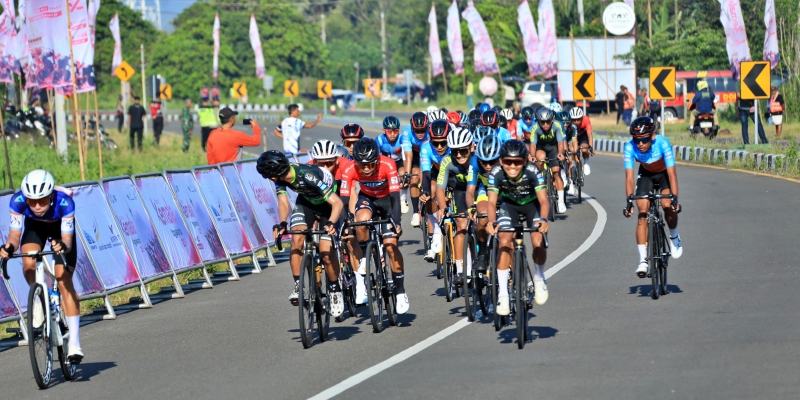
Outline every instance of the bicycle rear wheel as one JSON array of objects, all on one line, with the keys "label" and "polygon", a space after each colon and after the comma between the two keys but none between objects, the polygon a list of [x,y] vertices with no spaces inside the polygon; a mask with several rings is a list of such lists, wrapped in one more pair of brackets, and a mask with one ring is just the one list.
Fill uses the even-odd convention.
[{"label": "bicycle rear wheel", "polygon": [[382,332],[385,326],[384,320],[385,314],[383,294],[383,290],[385,283],[380,261],[380,257],[376,242],[370,241],[367,246],[365,256],[367,257],[366,268],[366,284],[368,296],[368,304],[370,313],[370,317],[373,327],[374,332],[378,333]]},{"label": "bicycle rear wheel", "polygon": [[[68,340],[64,339],[62,346],[57,346],[57,351],[59,359],[60,366],[65,379],[65,380],[70,381],[75,380],[76,376],[77,365],[70,362],[67,357],[67,353],[65,352],[65,348],[68,349]],[[65,320],[63,314],[57,328],[61,329],[60,330],[63,339],[67,328],[64,323]]]},{"label": "bicycle rear wheel", "polygon": [[578,174],[574,175],[576,188],[577,199],[579,203],[582,203],[582,188],[584,185],[584,176],[583,169],[584,163],[582,155],[579,155],[576,167],[577,173]]},{"label": "bicycle rear wheel", "polygon": [[499,331],[504,324],[505,318],[498,315],[496,309],[498,301],[498,292],[499,288],[497,274],[497,258],[498,244],[497,239],[493,237],[492,239],[492,247],[490,259],[490,265],[489,272],[490,270],[491,294],[491,311],[493,315],[493,320],[495,331]]},{"label": "bicycle rear wheel", "polygon": [[[666,254],[660,259],[659,266],[659,271],[660,275],[659,280],[661,292],[661,295],[667,295],[667,272],[668,258],[667,253],[669,248],[668,237],[661,229],[661,244],[662,254]],[[661,228],[663,229],[663,225]]]},{"label": "bicycle rear wheel", "polygon": [[648,236],[649,240],[647,245],[648,249],[648,273],[650,274],[652,287],[651,294],[651,298],[655,300],[659,299],[659,293],[660,289],[659,284],[659,273],[658,269],[660,257],[660,252],[658,238],[656,230],[657,228],[655,223],[651,221],[648,221]]},{"label": "bicycle rear wheel", "polygon": [[[389,324],[392,326],[397,326],[398,322],[398,315],[396,309],[396,289],[394,285],[390,285],[386,284],[384,287],[384,297],[386,312]],[[391,271],[390,264],[383,266],[384,276],[388,279],[391,275]]]},{"label": "bicycle rear wheel", "polygon": [[525,274],[526,269],[525,264],[525,253],[519,249],[514,252],[514,273],[515,277],[514,282],[516,321],[517,340],[519,349],[523,349],[525,344],[527,333],[527,289],[526,285],[527,281]]},{"label": "bicycle rear wheel", "polygon": [[[347,311],[349,312],[350,316],[354,317],[356,309],[355,300],[355,284],[354,273],[350,261],[350,256],[345,244],[343,242],[339,248],[340,273],[339,277],[339,281]],[[344,314],[336,319],[337,322],[341,322],[345,320]]]},{"label": "bicycle rear wheel", "polygon": [[550,202],[549,219],[553,223],[555,220],[555,216],[557,209],[557,190],[555,186],[554,177],[552,171],[548,170],[546,174],[546,180],[548,196]]},{"label": "bicycle rear wheel", "polygon": [[319,271],[316,273],[318,277],[316,301],[316,307],[315,311],[318,334],[321,343],[327,340],[330,323],[330,303],[329,282],[325,269],[318,265]]},{"label": "bicycle rear wheel", "polygon": [[[474,267],[469,271],[464,271],[462,283],[462,292],[464,293],[465,307],[469,321],[475,321],[479,305],[480,291],[481,285],[477,274]],[[472,260],[476,250],[476,240],[474,232],[474,228],[470,220],[467,228],[464,245],[463,260],[465,266],[473,264]]]},{"label": "bicycle rear wheel", "polygon": [[[51,327],[50,325],[51,319],[47,312],[46,303],[48,296],[46,296],[46,289],[40,283],[33,283],[30,287],[27,312],[27,328],[29,336],[29,351],[32,369],[35,380],[37,384],[41,389],[45,389],[49,386],[51,379],[53,359]],[[43,320],[37,327],[34,323],[34,315],[39,315],[43,316]]]},{"label": "bicycle rear wheel", "polygon": [[455,269],[454,254],[452,246],[452,236],[453,232],[451,223],[446,223],[446,233],[442,236],[443,246],[443,265],[444,287],[446,302],[451,302],[456,297],[455,293],[454,270]]},{"label": "bicycle rear wheel", "polygon": [[313,340],[315,317],[316,301],[315,296],[317,292],[315,288],[315,274],[313,266],[313,254],[306,253],[302,258],[300,280],[298,288],[299,301],[298,306],[299,324],[301,341],[304,348],[309,348]]}]

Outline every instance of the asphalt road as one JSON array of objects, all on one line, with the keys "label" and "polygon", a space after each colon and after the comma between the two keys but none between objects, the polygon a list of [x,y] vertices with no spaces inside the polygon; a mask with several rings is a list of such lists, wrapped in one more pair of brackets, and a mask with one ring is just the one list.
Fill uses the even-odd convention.
[{"label": "asphalt road", "polygon": [[[597,200],[597,210],[590,203],[570,204],[568,213],[553,224],[547,266],[551,275],[557,264],[561,269],[549,278],[550,298],[546,305],[534,307],[530,328],[532,339],[523,350],[518,350],[513,326],[496,333],[487,318],[476,323],[464,323],[463,299],[445,302],[440,281],[431,275],[432,266],[421,259],[420,231],[407,225],[401,248],[406,261],[406,284],[411,307],[398,326],[373,334],[365,307],[339,325],[332,322],[331,340],[304,350],[299,340],[297,310],[286,301],[292,283],[286,262],[237,282],[230,282],[121,316],[118,320],[85,325],[81,334],[87,358],[80,368],[78,382],[62,383],[60,371],[55,372],[56,384],[46,391],[38,390],[31,376],[27,347],[0,352],[0,390],[5,398],[21,399],[48,397],[98,399],[119,398],[247,398],[294,399],[311,397],[346,380],[352,384],[338,398],[534,398],[800,398],[800,321],[795,287],[799,277],[795,234],[800,218],[800,185],[763,176],[679,165],[682,211],[680,229],[685,246],[683,257],[670,263],[669,294],[656,301],[649,298],[649,281],[635,277],[634,220],[624,218],[622,159],[605,155],[594,158],[585,190]],[[370,377],[370,370],[400,353],[405,359]],[[305,132],[307,137],[335,137],[336,128],[321,127]],[[590,247],[590,234],[603,232]],[[567,264],[561,262],[571,254],[578,257]]]}]

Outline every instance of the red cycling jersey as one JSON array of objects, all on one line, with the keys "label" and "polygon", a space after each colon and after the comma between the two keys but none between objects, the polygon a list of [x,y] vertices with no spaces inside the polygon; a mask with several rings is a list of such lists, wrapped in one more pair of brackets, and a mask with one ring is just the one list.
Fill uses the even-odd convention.
[{"label": "red cycling jersey", "polygon": [[[353,163],[353,161],[345,157],[339,157],[337,161],[337,166],[336,170],[334,174],[334,180],[342,180],[342,175],[344,171],[349,165]],[[317,165],[316,160],[312,159],[306,164]]]},{"label": "red cycling jersey", "polygon": [[395,162],[390,158],[382,155],[378,157],[378,165],[377,170],[371,176],[364,176],[357,167],[355,162],[350,163],[343,171],[341,181],[340,196],[345,197],[349,197],[353,182],[358,182],[360,187],[360,193],[368,197],[381,198],[388,196],[393,192],[400,192],[400,186]]},{"label": "red cycling jersey", "polygon": [[588,116],[584,115],[581,119],[580,123],[578,124],[573,123],[577,129],[578,135],[578,136],[582,136],[587,134],[588,133],[592,133],[592,129],[590,120]]},{"label": "red cycling jersey", "polygon": [[507,126],[507,130],[513,135],[511,136],[515,138],[518,140],[522,140],[522,138],[520,138],[516,137],[517,131],[517,122],[519,122],[515,119],[512,119],[508,121]]}]

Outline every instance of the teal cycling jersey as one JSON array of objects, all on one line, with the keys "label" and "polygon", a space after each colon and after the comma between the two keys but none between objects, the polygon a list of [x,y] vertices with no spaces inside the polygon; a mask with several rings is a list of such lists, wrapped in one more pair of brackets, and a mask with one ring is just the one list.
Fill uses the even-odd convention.
[{"label": "teal cycling jersey", "polygon": [[665,137],[660,135],[656,135],[653,140],[649,150],[645,152],[641,152],[632,140],[625,144],[623,153],[624,169],[633,169],[635,161],[639,161],[642,168],[650,172],[656,173],[665,171],[667,168],[676,166],[672,146],[669,140]]},{"label": "teal cycling jersey", "polygon": [[408,152],[412,151],[419,152],[422,146],[428,139],[427,129],[423,138],[419,139],[412,129],[410,125],[406,125],[402,130],[399,139],[397,140],[401,142],[401,147],[403,152]]},{"label": "teal cycling jersey", "polygon": [[[442,159],[446,156],[450,154],[450,150],[448,147],[446,152],[441,155],[435,150],[430,142],[428,140],[422,144],[420,152],[420,167],[423,172],[430,172],[434,169],[439,170]],[[437,178],[434,175],[433,178]]]},{"label": "teal cycling jersey", "polygon": [[386,156],[396,161],[402,159],[403,145],[403,139],[402,135],[398,135],[394,142],[390,142],[386,134],[380,134],[376,139],[376,143],[378,144],[381,154]]}]

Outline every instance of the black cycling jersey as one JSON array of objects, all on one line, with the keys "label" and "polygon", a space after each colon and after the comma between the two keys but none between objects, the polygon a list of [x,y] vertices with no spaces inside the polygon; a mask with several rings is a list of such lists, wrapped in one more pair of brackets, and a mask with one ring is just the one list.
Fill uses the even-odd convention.
[{"label": "black cycling jersey", "polygon": [[290,167],[293,173],[291,182],[278,181],[276,185],[276,193],[285,195],[287,186],[311,203],[317,205],[327,202],[328,198],[334,193],[334,179],[330,172],[326,169],[317,165],[303,164],[291,164]]},{"label": "black cycling jersey", "polygon": [[498,193],[502,201],[509,201],[516,204],[522,205],[537,200],[536,192],[546,189],[545,182],[542,174],[534,163],[528,161],[517,179],[512,179],[507,176],[501,165],[496,165],[489,174],[488,183],[488,191]]}]

